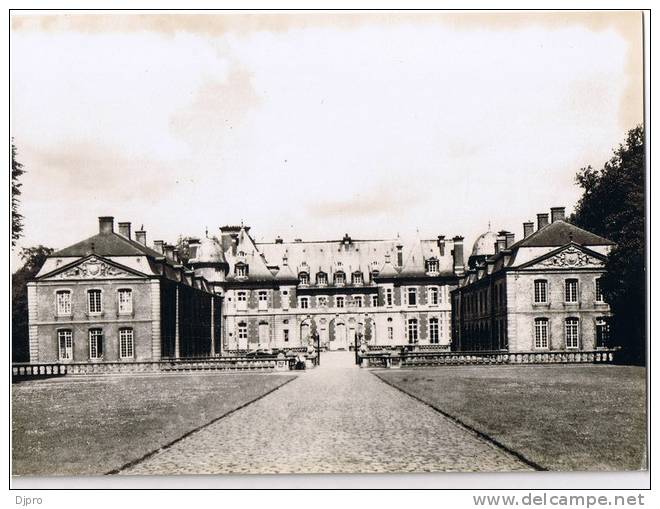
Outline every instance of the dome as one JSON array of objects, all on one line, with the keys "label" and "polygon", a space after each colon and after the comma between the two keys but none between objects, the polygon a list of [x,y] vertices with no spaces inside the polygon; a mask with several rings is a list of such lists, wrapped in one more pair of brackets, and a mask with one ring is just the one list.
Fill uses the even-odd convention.
[{"label": "dome", "polygon": [[215,239],[206,237],[196,244],[191,244],[191,258],[189,261],[190,264],[206,263],[225,263],[225,259],[220,245]]},{"label": "dome", "polygon": [[491,231],[487,231],[479,236],[473,245],[471,256],[489,256],[495,254],[495,250],[494,246],[497,241],[497,234]]}]

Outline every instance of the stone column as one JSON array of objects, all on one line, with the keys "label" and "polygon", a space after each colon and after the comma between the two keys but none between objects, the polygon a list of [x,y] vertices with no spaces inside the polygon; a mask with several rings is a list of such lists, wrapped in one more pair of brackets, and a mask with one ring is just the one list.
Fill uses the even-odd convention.
[{"label": "stone column", "polygon": [[210,355],[213,356],[215,355],[215,311],[214,306],[215,300],[214,296],[211,296],[211,350]]},{"label": "stone column", "polygon": [[38,327],[36,324],[38,319],[37,294],[37,288],[35,283],[27,283],[27,290],[28,303],[29,343],[29,361],[32,363],[39,363],[39,346]]},{"label": "stone column", "polygon": [[175,357],[176,359],[180,358],[180,327],[179,304],[179,288],[177,284],[175,295]]},{"label": "stone column", "polygon": [[161,319],[160,282],[157,280],[150,280],[151,300],[151,315],[152,337],[152,360],[156,361],[161,359],[162,354],[161,347]]}]

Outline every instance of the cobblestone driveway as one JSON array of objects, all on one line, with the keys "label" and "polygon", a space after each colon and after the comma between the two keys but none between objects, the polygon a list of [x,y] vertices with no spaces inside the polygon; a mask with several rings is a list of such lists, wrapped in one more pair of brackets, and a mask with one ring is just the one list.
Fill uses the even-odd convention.
[{"label": "cobblestone driveway", "polygon": [[525,464],[458,426],[432,409],[382,382],[367,370],[352,365],[353,354],[346,352],[323,353],[321,367],[307,372],[266,397],[207,427],[123,472],[127,474],[302,473],[412,472],[433,471],[494,471],[529,470]]}]

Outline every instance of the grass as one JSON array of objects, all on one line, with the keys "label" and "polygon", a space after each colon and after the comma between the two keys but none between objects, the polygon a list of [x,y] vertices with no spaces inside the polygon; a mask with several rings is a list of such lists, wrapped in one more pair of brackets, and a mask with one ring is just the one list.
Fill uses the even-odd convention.
[{"label": "grass", "polygon": [[381,378],[443,411],[549,470],[558,471],[611,471],[646,469],[646,372],[644,368],[627,366],[583,366],[491,366],[449,367],[418,370],[384,371],[377,373]]},{"label": "grass", "polygon": [[259,397],[295,377],[263,374],[169,374],[163,375],[127,377],[121,376],[65,378],[26,382],[12,385],[13,475],[99,475],[119,467]]}]

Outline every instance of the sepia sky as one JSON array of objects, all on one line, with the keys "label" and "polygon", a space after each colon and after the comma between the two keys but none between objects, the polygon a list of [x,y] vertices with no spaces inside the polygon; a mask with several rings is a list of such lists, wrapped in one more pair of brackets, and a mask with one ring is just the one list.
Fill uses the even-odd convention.
[{"label": "sepia sky", "polygon": [[643,120],[641,13],[357,13],[157,14],[114,13],[60,14],[13,13],[11,32],[11,132],[27,172],[23,177],[22,213],[26,216],[24,246],[40,244],[61,248],[96,233],[99,214],[145,226],[150,243],[157,238],[173,242],[178,235],[200,235],[223,224],[249,223],[257,240],[339,238],[345,233],[361,238],[455,235],[465,235],[468,253],[474,238],[491,224],[521,234],[522,222],[553,206],[565,205],[570,213],[580,193],[573,183],[576,170],[585,165],[600,167],[624,139],[626,131]]}]

